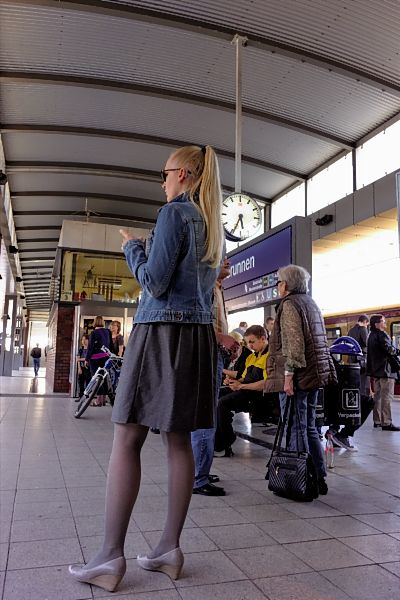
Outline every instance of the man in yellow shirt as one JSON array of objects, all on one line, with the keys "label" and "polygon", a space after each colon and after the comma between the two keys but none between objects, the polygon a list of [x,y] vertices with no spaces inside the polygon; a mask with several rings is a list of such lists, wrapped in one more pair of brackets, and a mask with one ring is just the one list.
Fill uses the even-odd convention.
[{"label": "man in yellow shirt", "polygon": [[254,325],[246,330],[244,337],[248,346],[253,352],[246,360],[246,366],[241,378],[237,380],[228,376],[224,383],[226,387],[221,390],[217,408],[217,427],[215,439],[215,453],[228,456],[233,454],[231,447],[236,438],[232,425],[233,413],[242,412],[249,412],[254,403],[264,402],[263,394],[264,382],[267,376],[266,365],[268,353],[268,344],[266,331],[262,326]]}]

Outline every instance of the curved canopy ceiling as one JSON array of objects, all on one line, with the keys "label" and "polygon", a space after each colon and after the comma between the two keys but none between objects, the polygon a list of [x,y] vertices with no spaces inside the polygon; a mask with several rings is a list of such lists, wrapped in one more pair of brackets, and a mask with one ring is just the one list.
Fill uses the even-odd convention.
[{"label": "curved canopy ceiling", "polygon": [[400,8],[398,1],[352,0],[313,0],[218,0],[129,0],[121,1],[97,0],[65,1],[41,0],[1,2],[0,7],[0,122],[28,308],[48,307],[47,287],[62,221],[84,211],[86,198],[90,209],[100,213],[102,220],[151,226],[164,199],[158,174],[171,150],[187,143],[212,144],[219,154],[223,187],[227,193],[234,188],[235,95],[235,51],[231,41],[236,32],[249,38],[243,51],[243,140],[242,189],[266,204],[292,185],[308,177],[330,159],[354,148],[372,132],[400,114],[400,69],[398,35]]}]

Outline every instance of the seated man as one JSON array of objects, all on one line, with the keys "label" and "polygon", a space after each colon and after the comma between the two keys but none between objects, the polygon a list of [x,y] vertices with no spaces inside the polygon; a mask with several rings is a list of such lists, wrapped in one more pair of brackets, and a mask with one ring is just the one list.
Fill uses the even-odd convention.
[{"label": "seated man", "polygon": [[223,452],[227,457],[233,454],[231,447],[236,438],[232,426],[233,412],[249,412],[255,402],[262,403],[264,382],[266,378],[266,364],[268,345],[266,331],[262,326],[254,325],[247,329],[244,335],[248,346],[253,352],[246,360],[246,366],[241,378],[237,380],[228,376],[225,381],[226,387],[221,390],[217,408],[217,428],[215,438],[215,453]]}]

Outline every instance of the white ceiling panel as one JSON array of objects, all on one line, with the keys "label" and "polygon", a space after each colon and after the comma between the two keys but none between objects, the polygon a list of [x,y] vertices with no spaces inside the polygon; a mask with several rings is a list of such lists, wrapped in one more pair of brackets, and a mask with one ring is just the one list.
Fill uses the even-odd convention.
[{"label": "white ceiling panel", "polygon": [[[177,31],[172,27],[102,14],[70,10],[69,6],[63,10],[56,6],[44,7],[5,4],[0,12],[0,17],[5,24],[0,44],[0,66],[14,71],[31,71],[87,78],[91,80],[98,78],[145,86],[156,89],[166,89],[233,103],[235,98],[235,52],[229,40],[204,35],[201,31]],[[400,98],[338,73],[291,57],[275,54],[250,46],[243,52],[243,105],[320,129],[353,141],[369,132],[371,128],[400,111]],[[21,28],[21,19],[27,25]]]},{"label": "white ceiling panel", "polygon": [[[44,84],[26,83],[2,83],[2,122],[9,124],[19,123],[102,128],[177,139],[177,135],[191,143],[208,144],[234,152],[235,119],[232,113],[202,106],[194,107],[188,102],[151,97],[138,94],[71,86]],[[338,146],[302,133],[247,116],[243,121],[243,153],[305,174],[338,153]]]},{"label": "white ceiling panel", "polygon": [[170,15],[196,22],[204,26],[211,24],[227,30],[244,32],[248,35],[260,36],[284,47],[292,47],[336,61],[354,68],[362,68],[371,74],[379,76],[384,75],[390,80],[400,82],[400,64],[398,60],[398,26],[400,19],[400,6],[397,0],[387,0],[381,3],[374,0],[354,0],[347,2],[340,0],[287,0],[280,2],[273,0],[253,0],[248,4],[238,0],[224,0],[217,2],[210,0],[204,0],[200,3],[193,0],[141,0],[125,0],[119,3],[148,10],[160,11],[162,15]]},{"label": "white ceiling panel", "polygon": [[[67,162],[72,156],[77,163],[88,161],[92,164],[121,166],[146,170],[151,163],[162,169],[167,158],[174,148],[154,143],[147,143],[109,138],[78,135],[69,135],[54,133],[15,132],[2,134],[5,151],[9,161]],[[267,190],[272,197],[280,190],[292,184],[296,179],[244,161],[242,167],[242,187],[248,192],[268,199]],[[220,157],[221,180],[227,185],[234,186],[234,158]]]}]

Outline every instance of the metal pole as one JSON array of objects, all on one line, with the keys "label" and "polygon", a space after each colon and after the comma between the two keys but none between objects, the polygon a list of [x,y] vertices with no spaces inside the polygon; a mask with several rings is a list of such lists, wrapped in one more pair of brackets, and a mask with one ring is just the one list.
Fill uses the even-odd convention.
[{"label": "metal pole", "polygon": [[241,166],[242,144],[242,47],[247,45],[248,38],[240,35],[236,34],[232,40],[232,44],[236,45],[236,103],[235,126],[235,192],[240,193],[241,191]]}]

